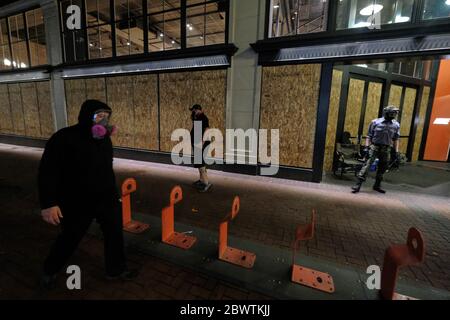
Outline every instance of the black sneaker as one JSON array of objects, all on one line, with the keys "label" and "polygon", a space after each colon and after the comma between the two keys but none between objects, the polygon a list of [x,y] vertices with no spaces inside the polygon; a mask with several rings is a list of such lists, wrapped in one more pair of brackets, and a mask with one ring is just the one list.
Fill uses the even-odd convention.
[{"label": "black sneaker", "polygon": [[106,278],[108,280],[116,280],[131,281],[135,279],[136,279],[139,274],[138,270],[127,270],[122,273],[116,276],[111,276],[107,275]]},{"label": "black sneaker", "polygon": [[202,184],[204,185],[200,187],[199,190],[200,193],[205,193],[209,191],[212,186],[212,184],[210,183],[206,184]]},{"label": "black sneaker", "polygon": [[356,194],[360,192],[362,185],[358,183],[357,185],[356,183],[356,185],[352,187],[352,193]]},{"label": "black sneaker", "polygon": [[373,189],[374,191],[378,191],[377,192],[382,194],[386,194],[386,191],[382,189],[380,189],[382,188],[378,186],[374,186]]},{"label": "black sneaker", "polygon": [[195,182],[194,181],[193,186],[197,187],[203,184],[204,183],[200,180],[199,180]]}]

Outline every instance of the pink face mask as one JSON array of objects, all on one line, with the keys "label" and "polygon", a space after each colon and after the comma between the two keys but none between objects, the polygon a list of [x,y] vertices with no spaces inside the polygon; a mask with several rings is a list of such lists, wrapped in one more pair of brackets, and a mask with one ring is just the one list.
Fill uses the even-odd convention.
[{"label": "pink face mask", "polygon": [[108,119],[105,118],[97,124],[93,125],[91,130],[94,138],[99,140],[104,138],[110,136],[114,135],[117,131],[117,130],[116,126],[112,126],[108,124]]}]

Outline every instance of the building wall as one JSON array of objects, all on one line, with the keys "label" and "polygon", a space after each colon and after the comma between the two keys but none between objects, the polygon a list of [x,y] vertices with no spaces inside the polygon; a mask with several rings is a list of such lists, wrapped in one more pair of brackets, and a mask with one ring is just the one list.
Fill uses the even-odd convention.
[{"label": "building wall", "polygon": [[207,71],[184,72],[105,77],[65,80],[65,84],[68,124],[72,125],[76,123],[81,104],[87,99],[96,99],[106,102],[113,110],[112,122],[119,127],[118,133],[113,139],[115,146],[155,151],[170,152],[177,143],[171,141],[172,132],[179,128],[190,130],[192,126],[189,108],[195,104],[201,104],[209,119],[211,128],[220,129],[224,134],[225,124],[226,70],[205,70]]},{"label": "building wall", "polygon": [[51,104],[49,80],[40,82],[29,82],[0,84],[0,134],[4,134],[46,139],[50,137],[55,130],[54,119]]},{"label": "building wall", "polygon": [[419,155],[422,142],[422,139],[424,131],[424,127],[426,118],[426,114],[430,97],[431,88],[429,87],[424,87],[423,91],[422,98],[420,105],[419,117],[417,126],[417,130],[413,150],[412,161],[418,161],[419,159]]},{"label": "building wall", "polygon": [[331,172],[333,168],[334,155],[335,151],[336,139],[336,135],[339,112],[339,108],[341,96],[341,92],[342,80],[343,72],[335,69],[333,72],[332,89],[331,93],[330,102],[326,140],[325,153],[323,172]]},{"label": "building wall", "polygon": [[437,84],[435,98],[433,106],[425,152],[424,160],[447,161],[450,147],[450,125],[435,125],[434,123],[437,118],[450,118],[450,60],[445,60],[441,62]]},{"label": "building wall", "polygon": [[210,124],[210,128],[220,129],[224,136],[225,122],[226,94],[226,80],[227,74],[226,70],[216,70],[212,71],[189,72],[179,73],[169,73],[160,75],[160,99],[161,151],[170,152],[176,143],[171,141],[171,134],[175,129],[179,128],[192,129],[192,124],[188,108],[195,104],[200,104],[208,117]]},{"label": "building wall", "polygon": [[[109,104],[114,109],[113,121],[120,128],[113,140],[115,146],[153,151],[170,152],[175,143],[170,140],[173,129],[180,128],[190,129],[192,125],[187,108],[195,103],[203,105],[210,120],[211,127],[221,129],[280,129],[280,165],[308,169],[313,168],[313,162],[321,73],[321,64],[262,67],[258,64],[258,55],[249,45],[264,38],[266,0],[230,0],[229,42],[240,48],[231,60],[231,67],[226,70],[191,71],[150,74],[111,76],[124,65],[112,66],[94,74],[99,76],[89,78],[63,79],[63,73],[58,70],[50,72],[49,81],[0,84],[0,97],[8,97],[0,100],[0,110],[5,116],[0,121],[0,133],[42,138],[48,137],[57,129],[76,123],[80,106],[87,99],[99,99]],[[59,32],[55,32],[59,27],[57,2],[52,0],[33,0],[33,4],[40,4],[43,8],[47,37],[47,55],[49,64],[55,66],[63,62]],[[334,70],[325,148],[324,171],[331,171],[333,162],[339,107],[341,98],[342,71]],[[414,157],[418,157],[423,128],[428,97],[424,94],[420,111],[419,122],[414,149]],[[393,85],[390,94],[390,103],[400,104],[402,87]],[[345,126],[353,131],[359,119],[358,114],[359,110],[355,109],[354,118],[349,117]],[[375,107],[380,99],[380,84],[370,84],[370,89],[378,93],[371,103]],[[348,109],[360,105],[359,95],[353,95],[348,101]],[[361,81],[352,80],[351,87],[357,91],[363,89]],[[23,1],[15,8],[24,9],[29,6]],[[23,71],[24,77],[32,78],[31,71]],[[411,100],[416,96],[415,92],[409,91]],[[402,145],[402,150],[406,152],[407,140]],[[34,52],[40,48],[31,48]],[[371,115],[366,120],[370,121]]]},{"label": "building wall", "polygon": [[321,68],[321,64],[313,64],[309,65],[303,65],[272,67],[263,68],[262,96],[261,109],[261,129],[280,129],[280,165],[304,168],[313,168],[312,164],[314,149],[314,143],[317,115]]}]

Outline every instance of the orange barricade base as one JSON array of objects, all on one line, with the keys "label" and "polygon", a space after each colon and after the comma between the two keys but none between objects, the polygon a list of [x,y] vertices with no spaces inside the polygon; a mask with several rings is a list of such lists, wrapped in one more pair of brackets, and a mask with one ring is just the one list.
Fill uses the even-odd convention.
[{"label": "orange barricade base", "polygon": [[137,234],[143,233],[145,231],[150,227],[148,224],[133,220],[132,221],[131,214],[131,193],[135,192],[137,188],[136,180],[131,178],[125,181],[122,185],[122,212],[123,226],[123,230],[130,233]]},{"label": "orange barricade base", "polygon": [[256,258],[256,254],[238,249],[229,247],[227,243],[228,239],[228,223],[236,217],[239,211],[240,203],[239,197],[235,197],[232,208],[232,210],[221,223],[219,229],[219,260],[220,260],[236,265],[249,269],[253,268]]},{"label": "orange barricade base", "polygon": [[400,268],[404,267],[417,265],[423,262],[425,258],[425,246],[423,237],[420,231],[415,228],[411,228],[408,233],[407,243],[403,245],[393,245],[386,250],[381,278],[381,298],[388,300],[418,300],[416,299],[405,295],[399,294],[395,292],[397,280]]},{"label": "orange barricade base", "polygon": [[297,227],[293,249],[293,257],[291,279],[292,282],[328,293],[335,293],[335,288],[333,279],[331,275],[319,271],[295,264],[295,256],[298,249],[301,241],[311,240],[314,236],[315,224],[315,220],[316,214],[314,209],[312,213],[311,222],[307,225],[300,225]]},{"label": "orange barricade base", "polygon": [[168,207],[162,209],[162,242],[167,244],[173,246],[187,250],[191,248],[196,242],[197,238],[193,236],[189,236],[183,233],[175,232],[174,227],[174,205],[182,200],[182,190],[180,186],[177,186],[172,189],[170,197],[170,203]]},{"label": "orange barricade base", "polygon": [[333,293],[335,289],[334,290],[334,285],[333,278],[329,274],[318,271],[301,266],[297,265],[293,265],[291,281],[298,284],[306,286],[326,292]]}]

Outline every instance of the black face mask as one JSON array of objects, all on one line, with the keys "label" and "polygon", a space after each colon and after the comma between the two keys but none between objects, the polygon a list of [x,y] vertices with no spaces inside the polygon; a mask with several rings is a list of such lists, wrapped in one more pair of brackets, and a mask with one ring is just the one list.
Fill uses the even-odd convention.
[{"label": "black face mask", "polygon": [[396,118],[396,114],[386,114],[385,119],[388,120],[392,121],[393,120]]}]

